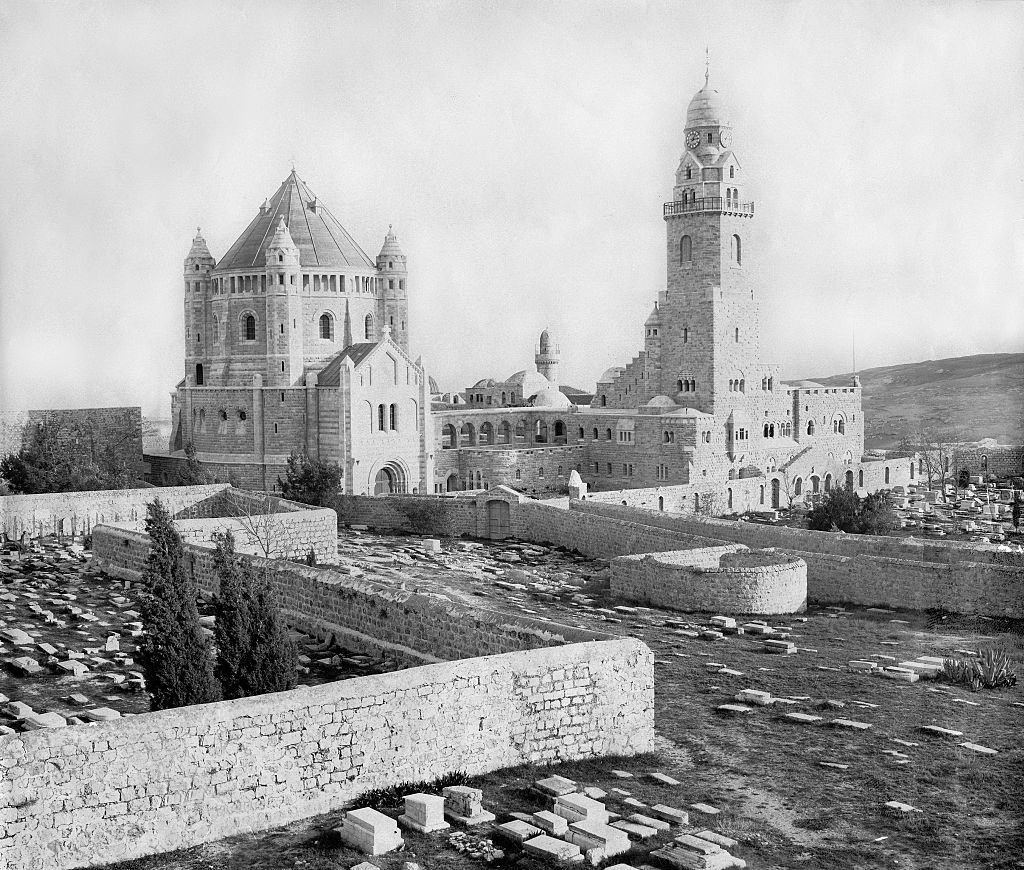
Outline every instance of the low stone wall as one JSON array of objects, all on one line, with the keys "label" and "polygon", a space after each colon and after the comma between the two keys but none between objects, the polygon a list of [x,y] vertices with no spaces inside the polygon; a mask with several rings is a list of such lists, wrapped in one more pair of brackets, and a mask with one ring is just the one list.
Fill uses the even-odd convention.
[{"label": "low stone wall", "polygon": [[332,503],[341,524],[349,525],[364,525],[383,531],[403,531],[448,536],[470,535],[485,536],[487,530],[478,528],[478,508],[475,496],[403,496],[375,496],[339,495]]},{"label": "low stone wall", "polygon": [[[344,645],[377,653],[386,652],[406,663],[420,664],[564,644],[607,639],[606,635],[523,616],[514,617],[352,577],[334,569],[309,568],[293,563],[268,562],[260,557],[245,557],[259,571],[269,567],[280,607],[291,624],[323,639],[332,634]],[[147,535],[121,528],[97,527],[93,534],[93,550],[97,565],[116,575],[136,580],[141,576],[150,547]],[[219,591],[211,550],[186,544],[191,571],[199,589],[211,594]]]},{"label": "low stone wall", "polygon": [[940,608],[953,612],[1024,618],[1024,560],[1017,554],[998,552],[995,548],[890,537],[850,535],[672,514],[587,501],[572,503],[570,513],[589,513],[611,518],[629,516],[658,527],[683,533],[701,530],[716,537],[719,542],[741,543],[754,548],[777,548],[804,560],[807,566],[807,598],[818,603],[846,603],[914,609]]},{"label": "low stone wall", "polygon": [[807,596],[807,564],[801,559],[772,551],[750,551],[735,545],[715,548],[620,557],[612,561],[611,592],[628,600],[686,611],[711,611],[722,613],[776,614],[797,612],[805,609]]},{"label": "low stone wall", "polygon": [[88,534],[96,524],[118,522],[134,522],[144,520],[148,503],[158,497],[173,515],[213,498],[229,488],[227,484],[214,484],[205,486],[154,488],[5,496],[0,498],[0,528],[12,537],[19,537],[23,531],[34,537],[49,534]]},{"label": "low stone wall", "polygon": [[653,656],[647,647],[634,639],[614,639],[450,662],[268,695],[140,715],[110,723],[0,737],[5,778],[0,783],[0,853],[8,866],[36,870],[60,870],[123,860],[270,827],[340,808],[366,791],[408,781],[429,780],[458,769],[474,775],[521,763],[546,763],[611,754],[637,754],[653,747]]}]

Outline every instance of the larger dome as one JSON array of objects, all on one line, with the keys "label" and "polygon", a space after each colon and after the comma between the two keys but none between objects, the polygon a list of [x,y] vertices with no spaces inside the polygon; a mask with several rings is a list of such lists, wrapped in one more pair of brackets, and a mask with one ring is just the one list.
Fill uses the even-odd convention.
[{"label": "larger dome", "polygon": [[562,409],[566,409],[571,407],[571,401],[555,386],[549,383],[549,385],[534,395],[532,401],[533,407],[538,407]]},{"label": "larger dome", "polygon": [[251,223],[216,265],[217,272],[233,270],[260,268],[264,267],[266,250],[282,217],[299,253],[301,267],[326,267],[343,269],[376,270],[376,266],[337,220],[299,178],[294,169],[272,197],[261,208]]},{"label": "larger dome", "polygon": [[691,100],[687,109],[686,128],[713,126],[729,126],[728,112],[718,92],[707,84],[695,94]]}]

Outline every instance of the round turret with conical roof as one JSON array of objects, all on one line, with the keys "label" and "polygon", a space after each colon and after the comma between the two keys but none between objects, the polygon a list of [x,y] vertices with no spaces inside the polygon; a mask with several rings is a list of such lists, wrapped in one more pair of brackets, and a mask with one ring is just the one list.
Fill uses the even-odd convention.
[{"label": "round turret with conical roof", "polygon": [[407,261],[390,224],[381,249],[376,259],[376,265],[384,285],[381,296],[382,324],[391,329],[391,338],[408,352]]}]

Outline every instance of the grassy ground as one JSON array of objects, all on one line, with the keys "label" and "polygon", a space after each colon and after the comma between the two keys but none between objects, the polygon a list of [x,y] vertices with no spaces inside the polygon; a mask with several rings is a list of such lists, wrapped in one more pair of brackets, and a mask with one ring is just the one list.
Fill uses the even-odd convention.
[{"label": "grassy ground", "polygon": [[[544,809],[543,801],[527,789],[535,779],[553,772],[602,789],[623,788],[648,805],[659,802],[683,808],[694,802],[710,803],[723,811],[712,821],[690,815],[695,831],[708,826],[741,841],[735,852],[753,868],[950,870],[1024,867],[1024,751],[1019,745],[1024,712],[1022,688],[974,694],[933,681],[905,684],[849,672],[845,662],[879,653],[902,660],[995,642],[1012,652],[1018,674],[1024,674],[1024,637],[1018,624],[935,614],[876,612],[860,609],[833,619],[813,607],[806,623],[790,621],[798,655],[771,655],[749,634],[712,642],[675,634],[685,622],[700,623],[699,617],[642,608],[620,619],[566,601],[528,600],[531,608],[550,617],[640,637],[656,656],[656,753],[640,759],[602,759],[545,769],[521,768],[496,772],[470,781],[484,790],[484,804],[504,821],[509,813]],[[312,870],[350,867],[365,859],[337,843],[328,832],[340,822],[341,812],[278,830],[234,838],[187,851],[117,865],[118,870],[303,867]],[[400,870],[404,861],[418,861],[425,870],[482,866],[448,847],[446,835],[406,834],[407,851],[371,859],[384,870]],[[766,706],[743,718],[724,717],[714,710],[742,688],[760,688],[780,697],[809,696],[786,710]],[[851,731],[819,723],[802,726],[783,717],[792,710],[871,723],[870,731]],[[905,819],[888,816],[883,804],[893,799],[921,808]],[[930,737],[918,728],[931,723],[964,732],[957,740]],[[654,769],[677,777],[682,785],[667,787],[641,775]],[[504,592],[486,603],[515,612],[524,605]],[[998,756],[982,756],[956,744],[965,740],[998,749]],[[540,867],[533,859],[509,853],[504,866]],[[738,677],[709,672],[709,660],[742,672]],[[610,792],[608,808],[624,815],[634,812]],[[638,867],[653,846],[649,841],[627,859]],[[634,779],[617,779],[613,768],[634,772]],[[821,762],[849,765],[847,769],[824,767]],[[382,807],[397,817],[399,807]]]}]

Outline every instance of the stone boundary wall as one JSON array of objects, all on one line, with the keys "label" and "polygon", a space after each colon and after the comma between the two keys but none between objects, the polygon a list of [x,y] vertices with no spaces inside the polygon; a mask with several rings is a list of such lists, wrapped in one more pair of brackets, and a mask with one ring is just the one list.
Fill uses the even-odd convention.
[{"label": "stone boundary wall", "polygon": [[1024,446],[996,445],[985,446],[973,444],[962,444],[953,447],[953,469],[967,468],[970,475],[1006,477],[1024,477]]},{"label": "stone boundary wall", "polygon": [[516,652],[444,663],[273,694],[140,715],[109,723],[0,737],[5,779],[0,784],[0,852],[7,866],[39,870],[59,870],[125,860],[267,828],[338,809],[368,790],[435,778],[458,769],[474,775],[525,763],[545,764],[593,756],[642,753],[653,748],[654,656],[642,642],[627,638]]},{"label": "stone boundary wall", "polygon": [[805,609],[807,597],[807,564],[801,559],[770,551],[738,551],[734,545],[720,548],[619,557],[612,561],[611,592],[628,600],[680,610],[724,613],[777,614],[798,612]]},{"label": "stone boundary wall", "polygon": [[475,497],[411,495],[379,496],[340,495],[331,503],[343,525],[364,525],[384,531],[403,531],[454,537],[464,534],[484,536],[487,530],[478,528],[478,508]]},{"label": "stone boundary wall", "polygon": [[987,562],[1024,568],[1024,555],[1000,552],[996,546],[892,536],[851,535],[840,532],[823,532],[757,523],[680,514],[600,502],[588,497],[586,501],[572,501],[570,510],[635,521],[674,530],[682,534],[704,536],[710,538],[744,544],[752,548],[777,548],[786,550],[848,556],[871,555],[938,563]]},{"label": "stone boundary wall", "polygon": [[[292,563],[269,562],[259,557],[244,557],[259,570],[270,568],[279,603],[289,623],[324,639],[333,633],[342,645],[377,653],[387,652],[404,663],[418,664],[605,639],[610,636],[523,616],[511,616],[349,576],[336,569],[310,568]],[[93,534],[93,551],[97,564],[115,575],[136,579],[141,576],[149,550],[148,535],[120,528],[97,527]],[[185,546],[198,589],[215,594],[218,590],[211,550],[189,544]]]},{"label": "stone boundary wall", "polygon": [[821,603],[840,603],[917,609],[939,608],[953,612],[1024,618],[1024,569],[1019,555],[947,544],[871,536],[846,535],[680,515],[596,503],[572,501],[570,511],[611,517],[630,515],[656,526],[687,532],[701,529],[716,535],[720,543],[727,540],[759,549],[778,548],[806,561],[809,600]]},{"label": "stone boundary wall", "polygon": [[[174,526],[185,543],[208,549],[213,549],[212,535],[217,532],[231,531],[235,539],[236,553],[247,555],[265,555],[264,545],[268,545],[270,557],[304,562],[312,548],[318,565],[335,564],[338,560],[337,550],[338,522],[336,513],[330,509],[311,509],[302,511],[251,516],[246,518],[230,517],[217,517],[197,519],[174,519]],[[144,532],[144,519],[134,522],[112,523],[108,526],[140,532]],[[94,530],[94,535],[105,527],[101,526]]]},{"label": "stone boundary wall", "polygon": [[114,522],[135,522],[145,518],[147,504],[158,497],[173,515],[213,498],[229,488],[227,484],[213,484],[204,486],[130,489],[6,496],[0,497],[0,528],[12,537],[19,537],[24,530],[32,537],[49,534],[88,534],[95,525]]}]

